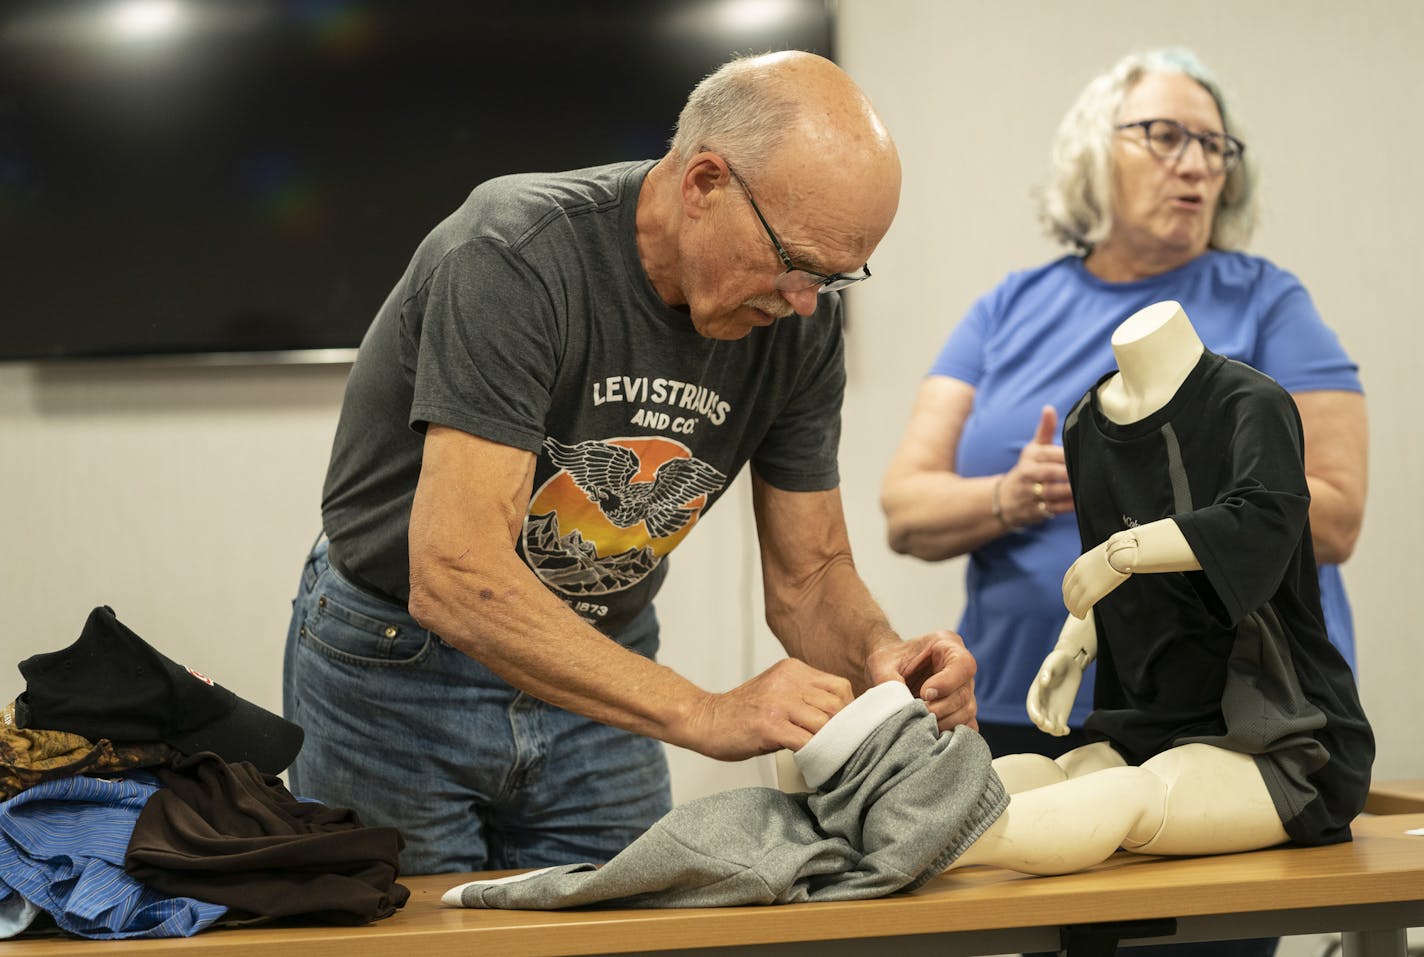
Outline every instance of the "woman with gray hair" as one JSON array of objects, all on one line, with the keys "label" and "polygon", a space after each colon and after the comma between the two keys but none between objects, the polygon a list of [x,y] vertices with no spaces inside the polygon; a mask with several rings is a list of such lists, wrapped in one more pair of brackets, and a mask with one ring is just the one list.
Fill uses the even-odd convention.
[{"label": "woman with gray hair", "polygon": [[[1062,121],[1053,146],[1050,181],[1039,197],[1048,233],[1075,251],[1044,266],[1012,274],[981,298],[953,331],[921,387],[906,432],[884,480],[882,499],[893,549],[931,561],[968,554],[967,605],[958,629],[978,661],[976,685],[980,729],[995,754],[1036,752],[1054,755],[1087,742],[1080,731],[1054,739],[1030,725],[1024,698],[1065,617],[1059,583],[1081,549],[1058,433],[1058,419],[1114,365],[1109,336],[1122,320],[1153,301],[1177,300],[1191,317],[1208,350],[1248,364],[1276,379],[1294,398],[1304,423],[1311,526],[1329,638],[1354,666],[1351,617],[1337,564],[1349,557],[1360,528],[1366,491],[1366,409],[1357,370],[1295,276],[1241,249],[1255,224],[1254,157],[1219,85],[1190,51],[1168,48],[1129,56],[1088,84]],[[1069,721],[1077,729],[1090,709],[1092,680],[1084,680]]]}]

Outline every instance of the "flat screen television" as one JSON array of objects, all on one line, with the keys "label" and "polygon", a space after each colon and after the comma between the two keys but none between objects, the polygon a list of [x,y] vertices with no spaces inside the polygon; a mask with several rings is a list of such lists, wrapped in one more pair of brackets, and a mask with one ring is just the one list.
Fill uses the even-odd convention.
[{"label": "flat screen television", "polygon": [[350,354],[424,235],[484,179],[509,172],[562,169],[661,155],[683,101],[696,81],[734,53],[797,48],[832,55],[833,11],[829,0],[546,0],[504,3],[404,0],[7,0],[0,13],[0,360],[237,355],[270,360]]}]

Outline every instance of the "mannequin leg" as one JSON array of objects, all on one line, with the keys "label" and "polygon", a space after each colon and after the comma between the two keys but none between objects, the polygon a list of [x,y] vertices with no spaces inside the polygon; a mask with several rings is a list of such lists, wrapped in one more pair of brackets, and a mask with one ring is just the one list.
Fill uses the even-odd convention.
[{"label": "mannequin leg", "polygon": [[1159,827],[1154,832],[1141,827],[1124,841],[1124,848],[1141,853],[1177,855],[1227,853],[1258,849],[1285,842],[1288,838],[1261,774],[1251,756],[1201,744],[1176,747],[1154,757],[1142,765],[1165,783],[1166,799]]},{"label": "mannequin leg", "polygon": [[1066,777],[1061,767],[1052,759],[1040,754],[1031,753],[1008,754],[992,760],[992,766],[1007,792],[1013,795],[1065,781]]},{"label": "mannequin leg", "polygon": [[794,794],[811,792],[815,790],[809,786],[794,759],[794,752],[784,749],[775,753],[774,758],[775,775],[778,789],[784,792]]},{"label": "mannequin leg", "polygon": [[1105,742],[1096,742],[1065,753],[1056,760],[1068,778],[1074,778],[1108,768],[1124,767],[1128,764],[1122,755]]},{"label": "mannequin leg", "polygon": [[1010,796],[1107,768],[1125,766],[1125,760],[1105,742],[1096,742],[1069,751],[1055,760],[1039,754],[1026,753],[1005,755],[994,759],[992,765]]},{"label": "mannequin leg", "polygon": [[1013,795],[1003,814],[949,869],[975,864],[988,864],[1034,874],[1062,874],[1092,866],[1113,854],[1131,832],[1146,830],[1149,834],[1157,831],[1166,794],[1162,778],[1143,767],[1114,767]]},{"label": "mannequin leg", "polygon": [[[1124,766],[1121,757],[1107,745],[1091,745],[1059,758],[1080,775],[1012,794],[1009,805],[996,822],[950,868],[986,863],[1032,874],[1058,874],[1083,869],[1104,860],[1120,847],[1144,854],[1184,855],[1226,853],[1262,848],[1288,840],[1256,764],[1250,756],[1195,743],[1172,749],[1135,768]],[[1030,761],[1005,761],[1003,767],[1010,773],[1026,770],[1046,778],[1052,773]],[[1116,760],[1117,766],[1090,768]],[[995,759],[997,773],[1004,759]]]}]

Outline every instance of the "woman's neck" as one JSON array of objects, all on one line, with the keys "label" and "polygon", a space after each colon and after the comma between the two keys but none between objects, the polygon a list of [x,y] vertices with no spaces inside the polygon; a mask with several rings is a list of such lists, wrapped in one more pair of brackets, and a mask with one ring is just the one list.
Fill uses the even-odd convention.
[{"label": "woman's neck", "polygon": [[1158,247],[1150,252],[1132,248],[1127,244],[1110,237],[1089,252],[1083,259],[1084,267],[1096,277],[1108,282],[1131,282],[1162,274],[1185,265],[1204,253],[1205,249],[1180,250]]}]

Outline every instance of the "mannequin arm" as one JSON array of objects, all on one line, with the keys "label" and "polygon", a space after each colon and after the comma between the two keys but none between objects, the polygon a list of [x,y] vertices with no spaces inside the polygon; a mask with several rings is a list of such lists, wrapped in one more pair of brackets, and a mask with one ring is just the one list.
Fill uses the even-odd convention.
[{"label": "mannequin arm", "polygon": [[1096,657],[1097,639],[1093,613],[1090,607],[1084,618],[1067,617],[1054,648],[1045,659],[1028,693],[1027,712],[1033,723],[1042,731],[1057,736],[1069,734],[1068,718],[1081,682],[1082,673]]},{"label": "mannequin arm", "polygon": [[1079,557],[1070,567],[1063,580],[1064,605],[1075,617],[1082,618],[1092,606],[1124,582],[1132,573],[1154,573],[1199,570],[1202,566],[1174,520],[1167,518],[1115,533],[1104,542]]}]

